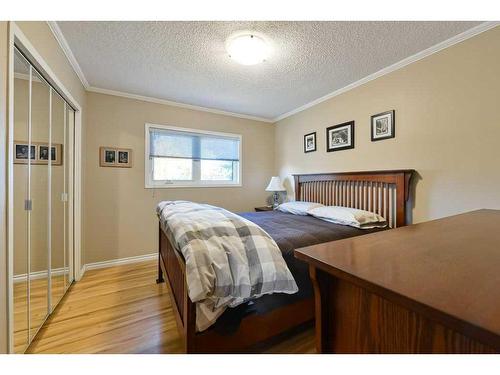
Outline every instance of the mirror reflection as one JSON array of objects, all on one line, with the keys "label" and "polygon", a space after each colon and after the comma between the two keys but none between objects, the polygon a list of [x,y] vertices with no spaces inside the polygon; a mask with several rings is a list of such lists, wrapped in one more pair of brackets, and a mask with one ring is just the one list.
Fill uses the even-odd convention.
[{"label": "mirror reflection", "polygon": [[13,165],[14,182],[14,209],[13,213],[14,219],[14,248],[13,267],[14,271],[13,290],[13,309],[14,320],[13,324],[14,348],[14,353],[23,353],[29,342],[28,317],[28,220],[28,213],[25,209],[25,202],[28,198],[29,160],[28,155],[29,145],[27,144],[29,131],[28,123],[29,109],[29,83],[30,67],[22,55],[15,51],[14,60],[14,140],[25,140],[24,144],[14,144],[15,159],[23,161]]},{"label": "mirror reflection", "polygon": [[14,198],[13,225],[14,229],[13,248],[13,340],[15,353],[25,352],[49,315],[62,299],[72,281],[72,269],[71,198],[72,157],[74,116],[74,111],[56,91],[37,71],[23,55],[16,48],[14,58],[14,137],[13,152]]},{"label": "mirror reflection", "polygon": [[50,99],[50,88],[37,72],[32,69],[31,102],[31,144],[35,146],[35,159],[32,163],[30,173],[30,188],[31,206],[29,226],[29,239],[30,263],[29,270],[30,338],[33,338],[48,315],[49,271],[49,230],[48,216],[49,208],[49,174],[48,165],[43,163],[42,146],[49,143],[50,131],[49,127]]}]

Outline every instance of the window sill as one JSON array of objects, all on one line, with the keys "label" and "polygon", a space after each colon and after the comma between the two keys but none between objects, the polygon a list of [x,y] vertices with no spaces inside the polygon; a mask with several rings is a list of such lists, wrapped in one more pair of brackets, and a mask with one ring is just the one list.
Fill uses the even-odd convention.
[{"label": "window sill", "polygon": [[186,188],[235,188],[242,187],[242,186],[241,182],[240,184],[220,184],[198,185],[184,185],[174,184],[156,185],[152,185],[146,184],[145,187],[147,189],[165,189]]}]

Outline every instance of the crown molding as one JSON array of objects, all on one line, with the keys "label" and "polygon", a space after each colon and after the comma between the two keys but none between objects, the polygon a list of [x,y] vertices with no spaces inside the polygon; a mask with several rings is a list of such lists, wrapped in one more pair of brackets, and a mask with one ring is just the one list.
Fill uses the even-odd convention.
[{"label": "crown molding", "polygon": [[446,40],[426,49],[378,71],[363,78],[344,87],[334,91],[324,96],[310,102],[295,109],[273,118],[273,123],[277,122],[305,110],[323,102],[383,76],[393,72],[449,47],[473,37],[477,35],[500,25],[500,21],[488,21],[480,24],[462,33],[456,35]]},{"label": "crown molding", "polygon": [[49,27],[68,60],[73,69],[80,80],[85,89],[88,89],[90,86],[84,74],[73,53],[63,34],[58,25],[56,21],[46,21]]},{"label": "crown molding", "polygon": [[[30,80],[30,76],[29,74],[14,72],[14,78],[18,79],[25,80],[29,81]],[[32,81],[38,82],[42,82],[41,79],[35,76],[32,76]]]},{"label": "crown molding", "polygon": [[138,95],[125,92],[94,87],[87,87],[87,91],[97,93],[121,97],[142,101],[165,105],[183,108],[211,113],[228,116],[257,121],[269,123],[275,122],[272,119],[254,116],[231,112],[205,107],[182,103],[172,101],[153,97]]},{"label": "crown molding", "polygon": [[138,100],[148,102],[178,107],[212,113],[268,123],[275,123],[314,106],[351,90],[427,57],[442,50],[459,43],[500,25],[500,21],[492,21],[484,22],[474,27],[404,59],[367,76],[359,80],[303,105],[290,111],[271,119],[262,117],[248,115],[211,108],[183,103],[152,97],[133,94],[129,93],[90,86],[59,27],[55,21],[47,21],[47,23],[80,80],[87,91],[92,92]]}]

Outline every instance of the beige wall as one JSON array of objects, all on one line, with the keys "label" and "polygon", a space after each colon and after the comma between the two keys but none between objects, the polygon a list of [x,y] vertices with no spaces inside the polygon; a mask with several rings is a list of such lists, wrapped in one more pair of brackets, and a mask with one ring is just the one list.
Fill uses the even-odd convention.
[{"label": "beige wall", "polygon": [[[158,226],[155,214],[155,205],[162,200],[183,199],[212,204],[234,211],[249,211],[258,205],[263,205],[269,195],[264,190],[274,170],[274,128],[272,124],[140,101],[113,96],[88,93],[88,119],[85,150],[86,165],[85,194],[83,198],[85,207],[85,264],[94,262],[153,253],[157,251],[157,236]],[[146,122],[215,131],[237,133],[243,136],[242,187],[145,189],[144,184],[144,127]],[[115,146],[133,149],[133,168],[129,169],[99,167],[99,146]]]},{"label": "beige wall", "polygon": [[[500,209],[500,148],[499,144],[500,132],[499,92],[500,84],[500,27],[491,30],[329,100],[281,121],[276,124],[276,168],[280,175],[287,178],[287,183],[291,193],[291,174],[296,173],[414,168],[419,174],[416,190],[413,213],[413,222],[419,222],[484,207]],[[355,119],[355,149],[327,153],[325,129],[329,126]],[[370,142],[370,116],[391,109],[396,111],[396,139]],[[318,152],[303,154],[303,135],[316,130],[318,138]]]},{"label": "beige wall", "polygon": [[[0,240],[0,346],[0,353],[7,351],[7,298],[6,291],[7,279],[5,222],[6,218],[5,204],[6,172],[6,159],[7,95],[7,72],[9,48],[8,39],[8,22],[0,22],[0,142]],[[85,127],[86,93],[83,87],[49,28],[46,22],[15,22],[59,79],[72,95],[82,106],[83,124]]]}]

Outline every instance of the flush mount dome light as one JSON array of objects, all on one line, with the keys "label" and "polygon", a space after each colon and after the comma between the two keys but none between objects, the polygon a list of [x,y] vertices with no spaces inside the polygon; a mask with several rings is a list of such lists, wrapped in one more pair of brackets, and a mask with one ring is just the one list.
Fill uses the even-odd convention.
[{"label": "flush mount dome light", "polygon": [[264,39],[254,34],[249,33],[247,34],[240,34],[229,39],[226,45],[226,49],[230,57],[237,62],[244,65],[253,65],[264,62],[269,53],[269,48]]}]

